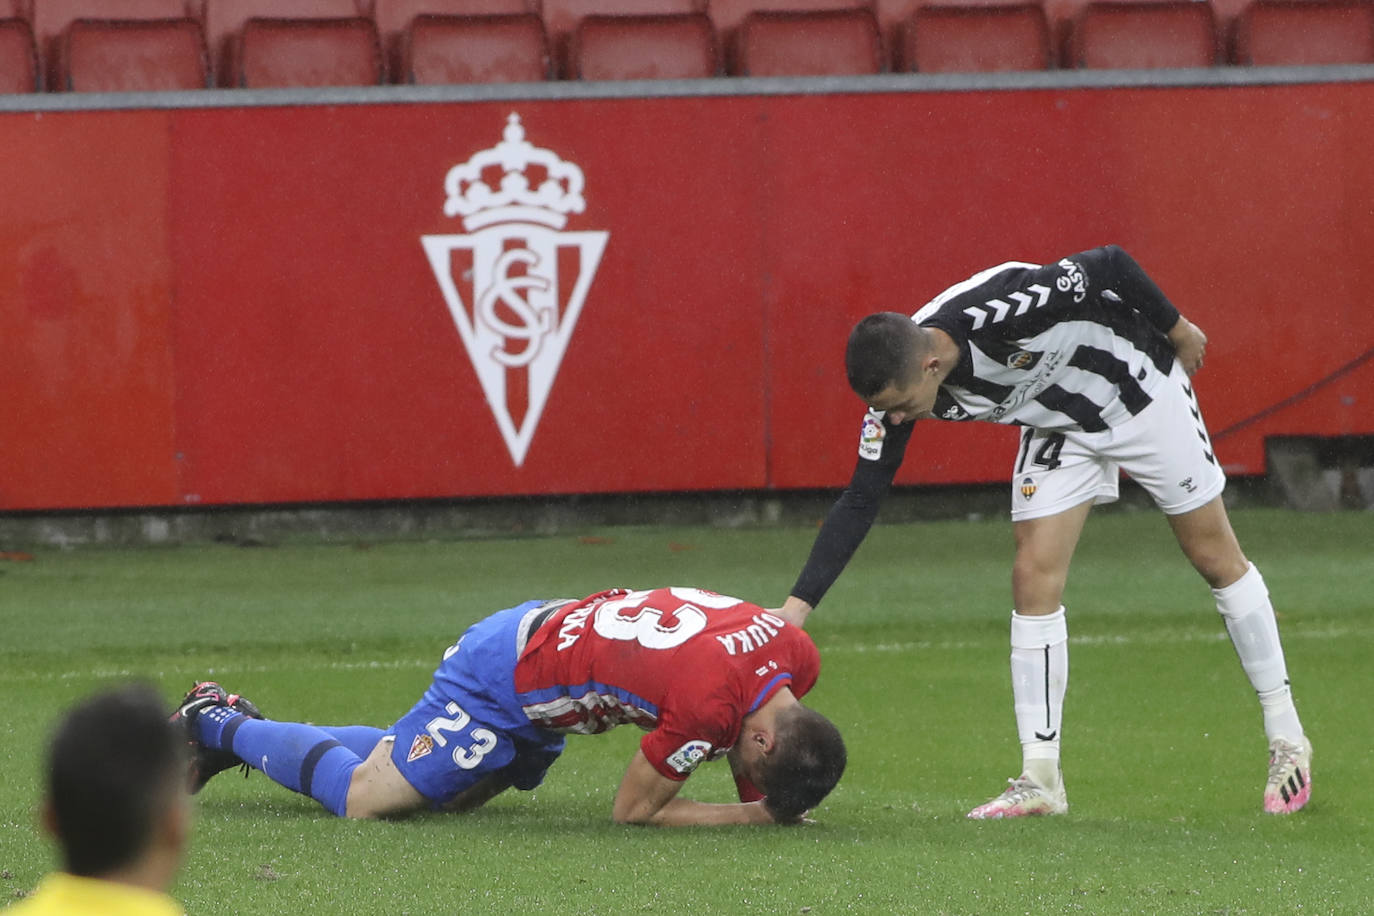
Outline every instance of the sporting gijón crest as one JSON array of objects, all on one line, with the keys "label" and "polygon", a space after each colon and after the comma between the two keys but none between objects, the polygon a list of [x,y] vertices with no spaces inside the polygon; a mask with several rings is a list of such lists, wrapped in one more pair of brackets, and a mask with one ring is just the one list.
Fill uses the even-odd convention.
[{"label": "sporting gij\u00f3n crest", "polygon": [[606,231],[565,231],[569,215],[584,211],[583,174],[578,166],[528,142],[518,114],[510,114],[501,142],[449,170],[445,180],[445,216],[462,218],[464,234],[422,236],[422,245],[515,466],[523,463],[609,237]]}]

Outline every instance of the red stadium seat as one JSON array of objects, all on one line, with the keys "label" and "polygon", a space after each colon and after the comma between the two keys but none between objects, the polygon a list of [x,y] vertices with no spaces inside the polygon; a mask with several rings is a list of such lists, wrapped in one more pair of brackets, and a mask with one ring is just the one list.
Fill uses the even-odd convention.
[{"label": "red stadium seat", "polygon": [[814,12],[762,12],[750,14],[736,34],[733,74],[743,76],[831,75],[875,74],[884,70],[883,48],[874,14],[868,8]]},{"label": "red stadium seat", "polygon": [[618,16],[679,15],[705,12],[708,0],[542,0],[542,14],[554,53],[556,70],[561,74],[571,73],[574,68],[570,60],[571,48],[578,25],[586,17],[592,15]]},{"label": "red stadium seat", "polygon": [[1258,0],[1240,12],[1235,24],[1235,43],[1232,56],[1234,63],[1248,65],[1318,65],[1374,62],[1374,4],[1364,0]]},{"label": "red stadium seat", "polygon": [[39,90],[39,70],[36,50],[31,30],[27,22],[21,19],[0,19],[0,93],[27,93]]},{"label": "red stadium seat", "polygon": [[1035,2],[1015,2],[995,5],[930,5],[917,8],[905,32],[902,69],[924,72],[1039,70],[1050,68],[1055,64],[1049,26],[1043,6]]},{"label": "red stadium seat", "polygon": [[401,38],[399,81],[420,84],[442,84],[543,81],[551,74],[549,46],[541,20],[533,14],[482,16],[418,16]]},{"label": "red stadium seat", "polygon": [[375,85],[383,82],[384,66],[374,23],[368,18],[326,20],[253,19],[244,25],[231,57],[228,86],[249,88],[348,86]]},{"label": "red stadium seat", "polygon": [[137,21],[133,20],[83,20],[69,24],[58,43],[59,90],[82,92],[150,91],[202,89],[209,85],[210,77],[206,50],[200,24],[190,19]]},{"label": "red stadium seat", "polygon": [[199,5],[185,0],[34,0],[32,18],[35,35],[42,41],[50,42],[58,38],[68,25],[79,19],[126,20],[146,20],[191,18],[200,20]]},{"label": "red stadium seat", "polygon": [[712,24],[705,13],[661,16],[593,16],[583,19],[575,32],[570,54],[569,78],[588,80],[657,79],[709,78],[719,74],[719,54]]},{"label": "red stadium seat", "polygon": [[119,20],[161,20],[190,18],[200,21],[199,5],[187,0],[34,0],[32,11],[33,30],[47,86],[60,88],[64,79],[58,60],[61,37],[70,24],[80,19]]},{"label": "red stadium seat", "polygon": [[1214,13],[1209,3],[1196,0],[1093,0],[1082,9],[1074,24],[1070,40],[1069,66],[1094,69],[1208,67],[1219,63],[1221,47]]},{"label": "red stadium seat", "polygon": [[570,40],[583,18],[593,15],[611,16],[616,15],[675,15],[706,12],[708,0],[542,0],[542,14],[551,38],[556,42],[566,43]]},{"label": "red stadium seat", "polygon": [[751,13],[764,12],[810,12],[861,9],[876,13],[875,0],[710,0],[709,12],[718,34],[728,43]]},{"label": "red stadium seat", "polygon": [[395,74],[405,73],[401,58],[403,37],[416,17],[424,15],[449,16],[480,16],[530,14],[539,15],[539,0],[374,0],[372,14],[387,56],[390,71]]},{"label": "red stadium seat", "polygon": [[217,69],[231,67],[230,55],[234,53],[231,38],[238,36],[247,22],[252,19],[343,19],[368,15],[369,10],[360,4],[365,0],[204,0],[204,23],[206,41],[212,64]]}]

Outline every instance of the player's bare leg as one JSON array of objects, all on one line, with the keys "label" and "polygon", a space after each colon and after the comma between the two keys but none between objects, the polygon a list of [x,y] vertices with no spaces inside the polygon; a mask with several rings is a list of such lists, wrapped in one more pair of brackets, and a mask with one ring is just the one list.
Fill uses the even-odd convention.
[{"label": "player's bare leg", "polygon": [[352,818],[379,818],[401,816],[428,807],[428,801],[400,773],[391,757],[394,739],[391,735],[378,742],[364,762],[353,772],[347,795],[345,816]]},{"label": "player's bare leg", "polygon": [[1168,518],[1180,545],[1196,569],[1209,584],[1245,673],[1260,699],[1270,751],[1269,773],[1263,800],[1265,812],[1289,814],[1305,806],[1311,794],[1311,744],[1304,733],[1294,705],[1275,616],[1262,575],[1242,554],[1220,495],[1198,509]]},{"label": "player's bare leg", "polygon": [[1012,575],[1013,599],[1016,613],[1026,616],[1055,614],[1060,608],[1072,557],[1092,505],[1092,501],[1086,501],[1065,511],[1044,517],[1013,522],[1016,552]]},{"label": "player's bare leg", "polygon": [[1217,496],[1203,506],[1184,514],[1166,516],[1182,550],[1194,567],[1213,589],[1223,589],[1233,584],[1248,572],[1250,565],[1243,553],[1232,528],[1221,497]]},{"label": "player's bare leg", "polygon": [[1010,663],[1015,714],[1023,755],[1022,774],[1000,795],[970,812],[970,818],[985,819],[1062,813],[1068,810],[1059,764],[1062,712],[1068,673],[1067,630],[1062,597],[1072,557],[1092,503],[1088,501],[1055,515],[1015,522],[1016,558],[1013,569],[1013,596],[1015,609],[1012,615]]}]

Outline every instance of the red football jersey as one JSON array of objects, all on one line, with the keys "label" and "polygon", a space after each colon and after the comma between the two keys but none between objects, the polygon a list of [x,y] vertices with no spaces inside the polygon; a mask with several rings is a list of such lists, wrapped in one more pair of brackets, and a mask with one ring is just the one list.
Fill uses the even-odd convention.
[{"label": "red football jersey", "polygon": [[644,591],[610,590],[561,608],[531,636],[515,668],[515,687],[527,716],[538,726],[561,732],[594,734],[628,722],[650,731],[641,741],[641,750],[656,769],[669,779],[684,780],[701,761],[722,756],[738,739],[743,718],[786,686],[799,698],[812,688],[819,671],[819,652],[805,632],[752,603],[700,589],[677,587]]}]

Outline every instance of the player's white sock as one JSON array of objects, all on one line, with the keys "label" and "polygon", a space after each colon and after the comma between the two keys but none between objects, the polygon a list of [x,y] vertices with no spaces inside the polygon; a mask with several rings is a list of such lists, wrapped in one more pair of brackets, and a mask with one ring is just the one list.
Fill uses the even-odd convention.
[{"label": "player's white sock", "polygon": [[1266,735],[1269,740],[1281,736],[1297,742],[1303,738],[1303,731],[1293,702],[1275,616],[1263,578],[1255,566],[1250,564],[1248,571],[1234,583],[1221,589],[1211,589],[1243,668],[1259,697],[1262,708]]},{"label": "player's white sock", "polygon": [[1023,615],[1014,611],[1011,620],[1011,668],[1015,717],[1022,747],[1024,772],[1042,786],[1053,788],[1060,784],[1060,731],[1068,674],[1067,627],[1064,606],[1052,614],[1039,616]]}]

